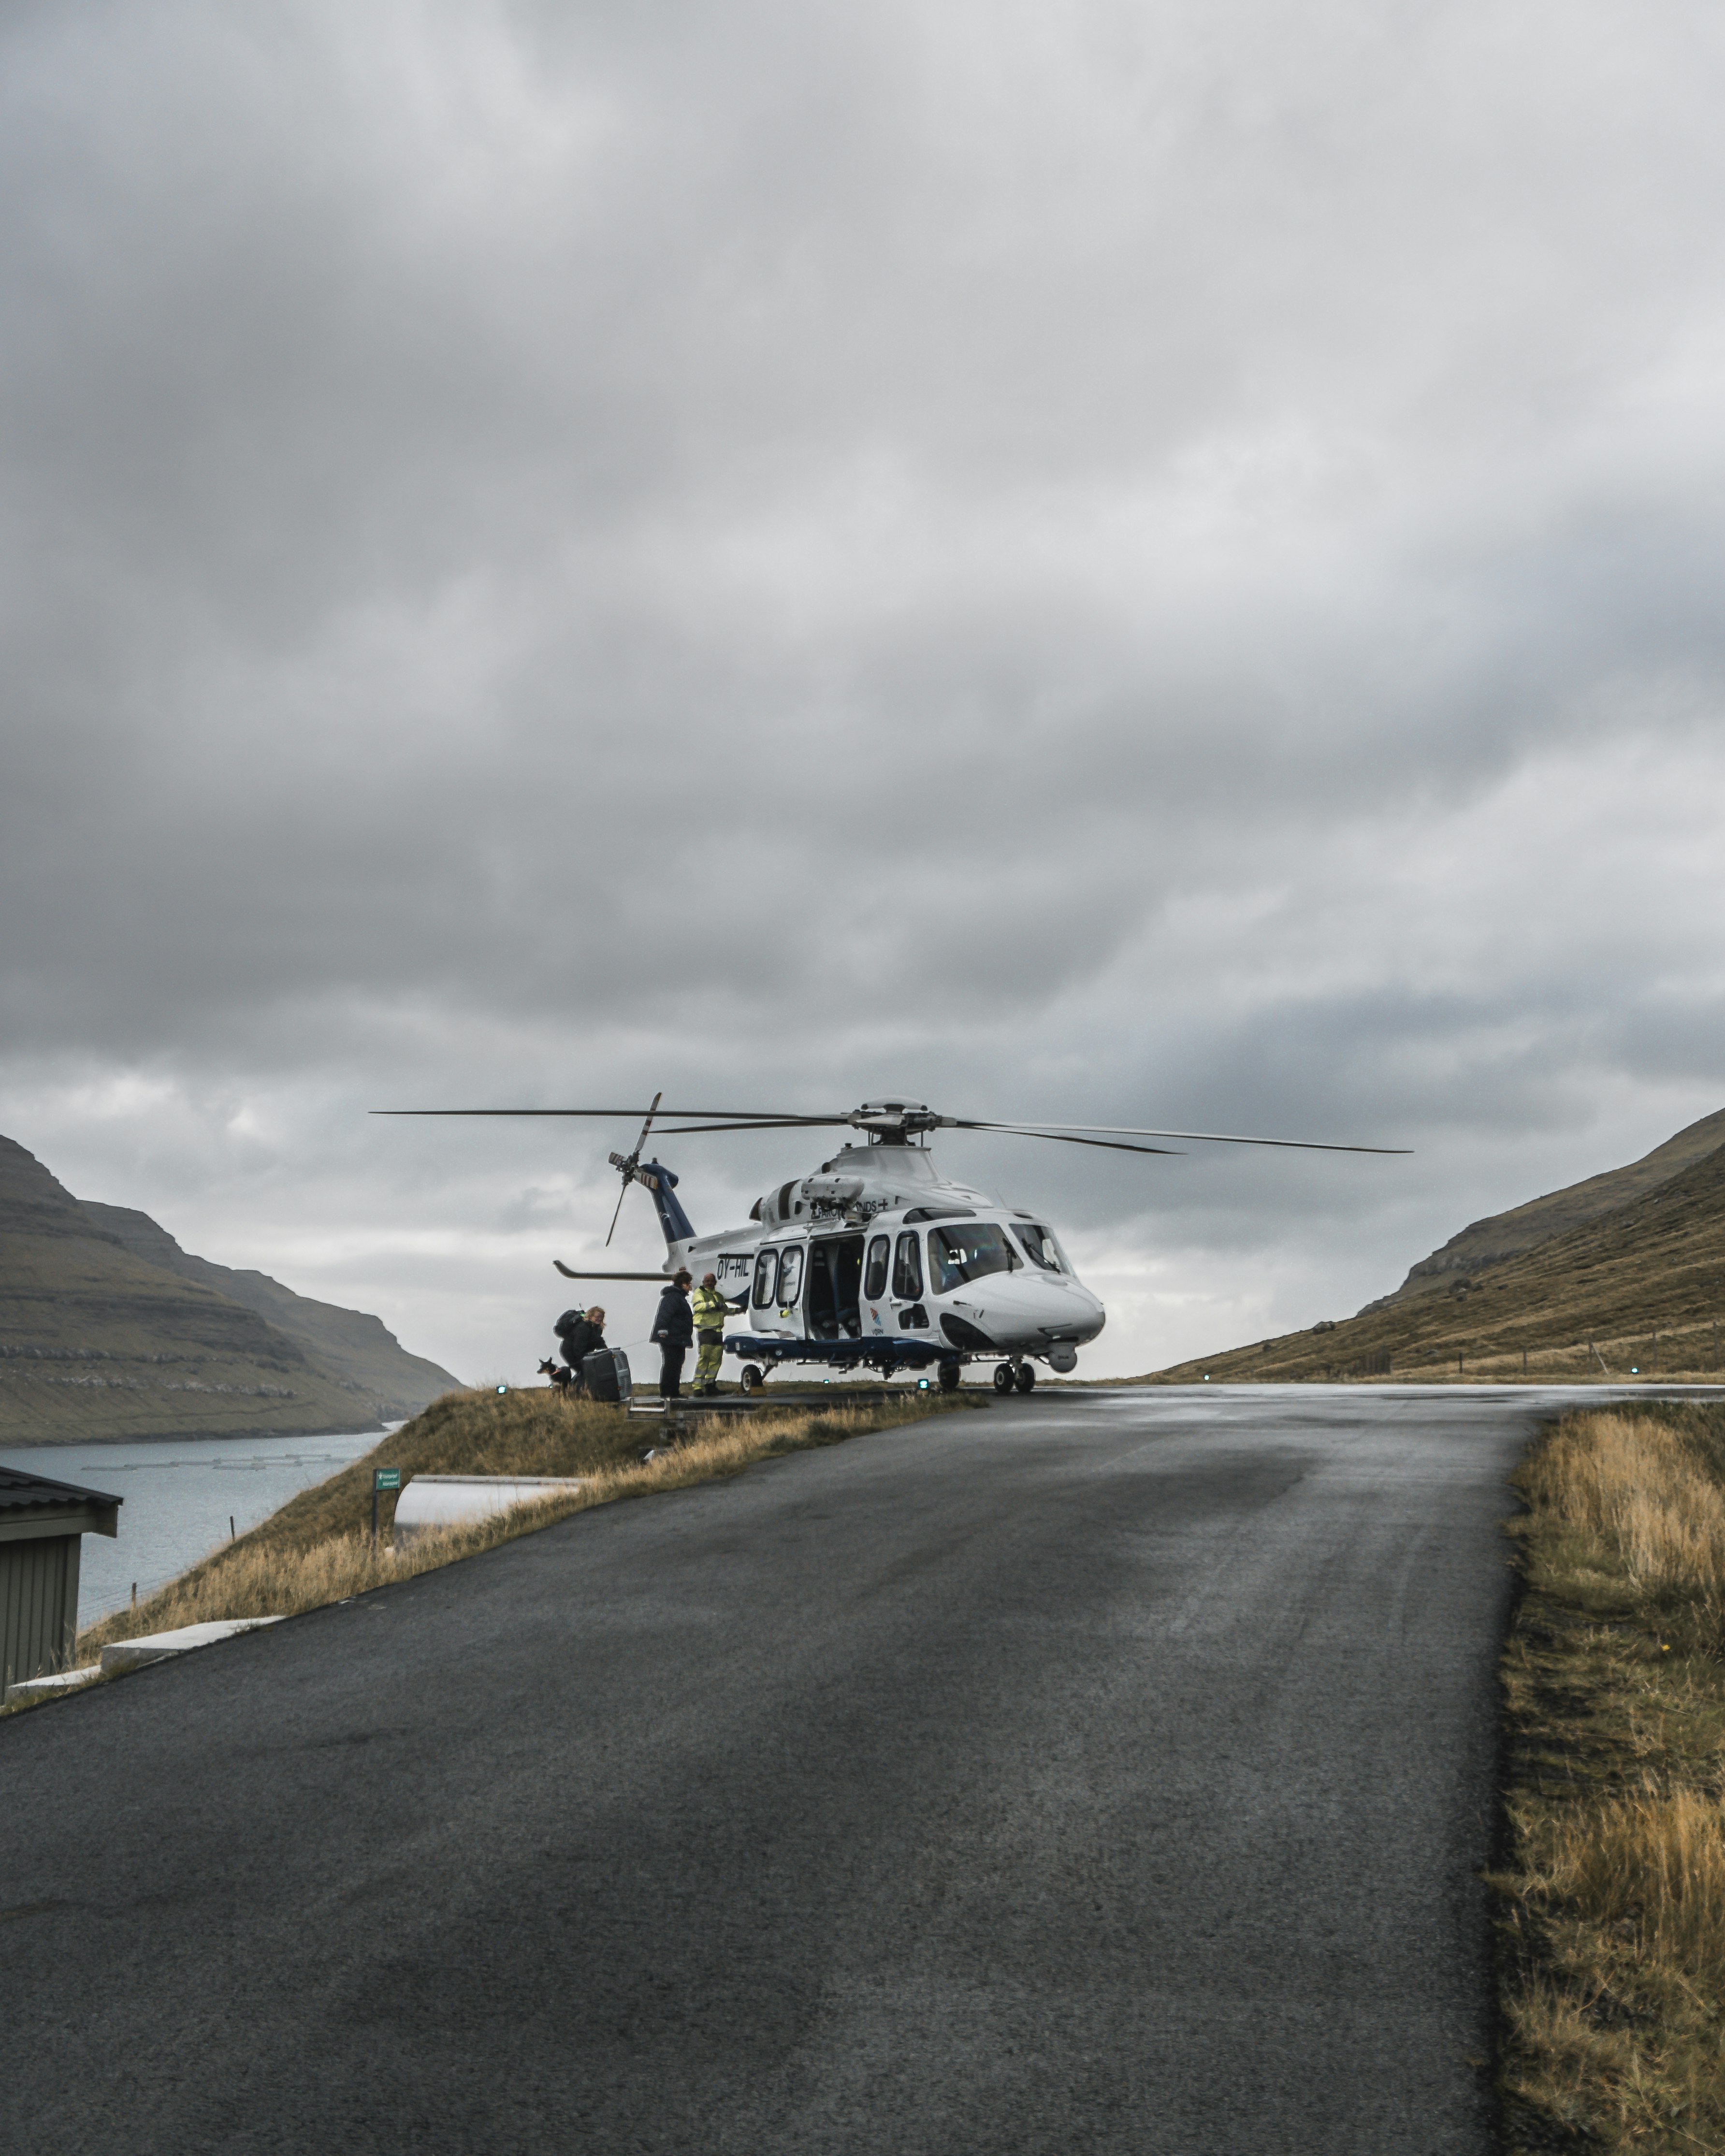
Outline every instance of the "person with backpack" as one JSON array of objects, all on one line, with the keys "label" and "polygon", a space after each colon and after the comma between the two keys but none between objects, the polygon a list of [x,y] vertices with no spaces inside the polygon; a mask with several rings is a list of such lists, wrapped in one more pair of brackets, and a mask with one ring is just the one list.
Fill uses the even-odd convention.
[{"label": "person with backpack", "polygon": [[649,1337],[661,1348],[660,1399],[667,1401],[679,1398],[683,1362],[694,1339],[694,1323],[688,1292],[692,1277],[688,1270],[680,1269],[663,1291]]},{"label": "person with backpack", "polygon": [[730,1302],[718,1289],[716,1273],[706,1273],[701,1286],[691,1296],[691,1317],[700,1346],[693,1389],[696,1394],[711,1397],[719,1394],[718,1378],[723,1355],[723,1326],[726,1319],[741,1306]]},{"label": "person with backpack", "polygon": [[606,1343],[603,1336],[604,1310],[596,1306],[587,1311],[570,1310],[557,1319],[555,1329],[564,1360],[571,1373],[571,1389],[584,1390],[581,1364],[587,1355],[605,1349]]}]

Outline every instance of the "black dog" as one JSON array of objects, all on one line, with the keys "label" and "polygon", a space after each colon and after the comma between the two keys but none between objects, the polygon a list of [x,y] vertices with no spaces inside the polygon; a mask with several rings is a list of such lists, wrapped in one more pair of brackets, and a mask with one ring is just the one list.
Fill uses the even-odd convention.
[{"label": "black dog", "polygon": [[538,1365],[539,1372],[547,1377],[552,1385],[566,1394],[576,1383],[575,1374],[567,1366],[558,1364],[549,1359],[545,1359]]}]

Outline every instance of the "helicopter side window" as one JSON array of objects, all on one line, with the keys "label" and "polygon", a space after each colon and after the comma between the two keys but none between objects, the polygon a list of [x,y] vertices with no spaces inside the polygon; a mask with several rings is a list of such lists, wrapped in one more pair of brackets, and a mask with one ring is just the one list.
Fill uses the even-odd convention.
[{"label": "helicopter side window", "polygon": [[891,1245],[888,1236],[878,1235],[870,1242],[863,1290],[864,1300],[877,1303],[886,1296]]},{"label": "helicopter side window", "polygon": [[913,1301],[923,1293],[923,1283],[919,1239],[915,1230],[900,1234],[897,1241],[893,1267],[892,1290],[894,1298]]},{"label": "helicopter side window", "polygon": [[1015,1221],[1012,1230],[1034,1265],[1054,1273],[1070,1272],[1070,1267],[1052,1232],[1041,1225]]},{"label": "helicopter side window", "polygon": [[755,1309],[772,1307],[775,1303],[778,1265],[778,1252],[768,1247],[761,1250],[756,1261],[752,1301]]},{"label": "helicopter side window", "polygon": [[796,1304],[801,1289],[804,1254],[803,1246],[799,1245],[784,1250],[781,1259],[777,1300],[779,1308],[788,1308]]},{"label": "helicopter side window", "polygon": [[1022,1269],[1023,1262],[1000,1226],[989,1221],[929,1229],[930,1271],[938,1293],[945,1293],[960,1285],[994,1274]]}]

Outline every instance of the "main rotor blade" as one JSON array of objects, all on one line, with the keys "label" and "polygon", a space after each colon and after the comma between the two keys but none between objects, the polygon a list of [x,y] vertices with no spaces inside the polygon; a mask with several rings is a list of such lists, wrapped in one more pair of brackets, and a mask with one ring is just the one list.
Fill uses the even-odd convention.
[{"label": "main rotor blade", "polygon": [[[1172,1148],[1117,1143],[1101,1137],[1079,1137],[1027,1127],[982,1124],[947,1118],[942,1120],[945,1127],[997,1131],[1008,1134],[1045,1137],[1053,1141],[1101,1146],[1113,1149],[1174,1157]],[[661,1127],[661,1135],[675,1137],[699,1132],[776,1129],[804,1129],[848,1125],[851,1118],[801,1118],[763,1122],[696,1124]]]},{"label": "main rotor blade", "polygon": [[668,1123],[661,1124],[661,1135],[674,1137],[700,1132],[786,1129],[810,1129],[848,1126],[851,1118],[833,1116],[762,1119],[751,1121],[681,1124],[673,1127]]},{"label": "main rotor blade", "polygon": [[1321,1150],[1382,1155],[1410,1155],[1414,1149],[1340,1144],[1323,1142],[1286,1141],[1232,1134],[1201,1133],[1160,1130],[1139,1130],[1129,1127],[1001,1123],[942,1118],[946,1127],[1028,1135],[1053,1136],[1070,1132],[1095,1132],[1122,1137],[1164,1137],[1190,1141],[1235,1143],[1289,1149]]},{"label": "main rotor blade", "polygon": [[1005,1134],[1044,1138],[1050,1142],[1063,1142],[1166,1157],[1183,1157],[1174,1148],[1129,1144],[1106,1138],[1079,1137],[1060,1132],[1003,1126],[955,1123],[951,1127],[968,1129],[997,1130]]},{"label": "main rotor blade", "polygon": [[[583,1117],[632,1120],[644,1112],[639,1106],[624,1109],[549,1108],[444,1108],[367,1111],[374,1116],[400,1116]],[[662,1111],[665,1117],[711,1116],[734,1120],[742,1127],[758,1122],[781,1123],[849,1122],[849,1116],[805,1117],[766,1111],[693,1110],[685,1111]],[[649,1118],[659,1112],[656,1103],[649,1112]]]},{"label": "main rotor blade", "polygon": [[633,1177],[626,1174],[623,1179],[616,1209],[605,1240],[605,1247],[609,1248],[620,1214],[621,1206]]},{"label": "main rotor blade", "polygon": [[[1194,1132],[1123,1127],[1074,1126],[999,1122],[942,1116],[934,1119],[937,1127],[1053,1137],[1094,1138],[1165,1138],[1191,1142],[1239,1144],[1280,1149],[1317,1150],[1389,1157],[1409,1157],[1414,1149],[1307,1141],[1290,1141],[1234,1133]],[[835,1127],[854,1124],[857,1111],[834,1115],[804,1115],[747,1111],[660,1110],[655,1102],[648,1121],[677,1122],[683,1127],[665,1135],[680,1135],[708,1132]],[[377,1116],[634,1119],[640,1109],[531,1108],[455,1108],[368,1111]],[[1124,1147],[1129,1150],[1158,1150],[1153,1147]]]}]

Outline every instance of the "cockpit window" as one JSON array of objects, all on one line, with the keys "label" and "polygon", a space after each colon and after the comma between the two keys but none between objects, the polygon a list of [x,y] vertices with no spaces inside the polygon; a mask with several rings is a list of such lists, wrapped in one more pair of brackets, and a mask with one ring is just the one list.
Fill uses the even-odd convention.
[{"label": "cockpit window", "polygon": [[1045,1227],[1029,1223],[1014,1222],[1013,1232],[1034,1264],[1041,1269],[1057,1273],[1070,1273],[1071,1267],[1052,1232]]},{"label": "cockpit window", "polygon": [[761,1250],[756,1262],[752,1301],[754,1308],[762,1309],[772,1306],[775,1303],[778,1260],[778,1253],[774,1248]]},{"label": "cockpit window", "polygon": [[866,1267],[862,1291],[864,1299],[872,1302],[885,1299],[888,1273],[890,1240],[886,1235],[874,1237],[869,1245]]},{"label": "cockpit window", "polygon": [[989,1221],[929,1229],[928,1237],[931,1276],[937,1293],[943,1293],[963,1283],[992,1275],[1020,1269],[1023,1262],[1000,1226]]},{"label": "cockpit window", "polygon": [[894,1297],[899,1301],[913,1301],[922,1295],[923,1288],[919,1239],[916,1231],[912,1229],[901,1233],[897,1239],[894,1256],[892,1289]]}]

